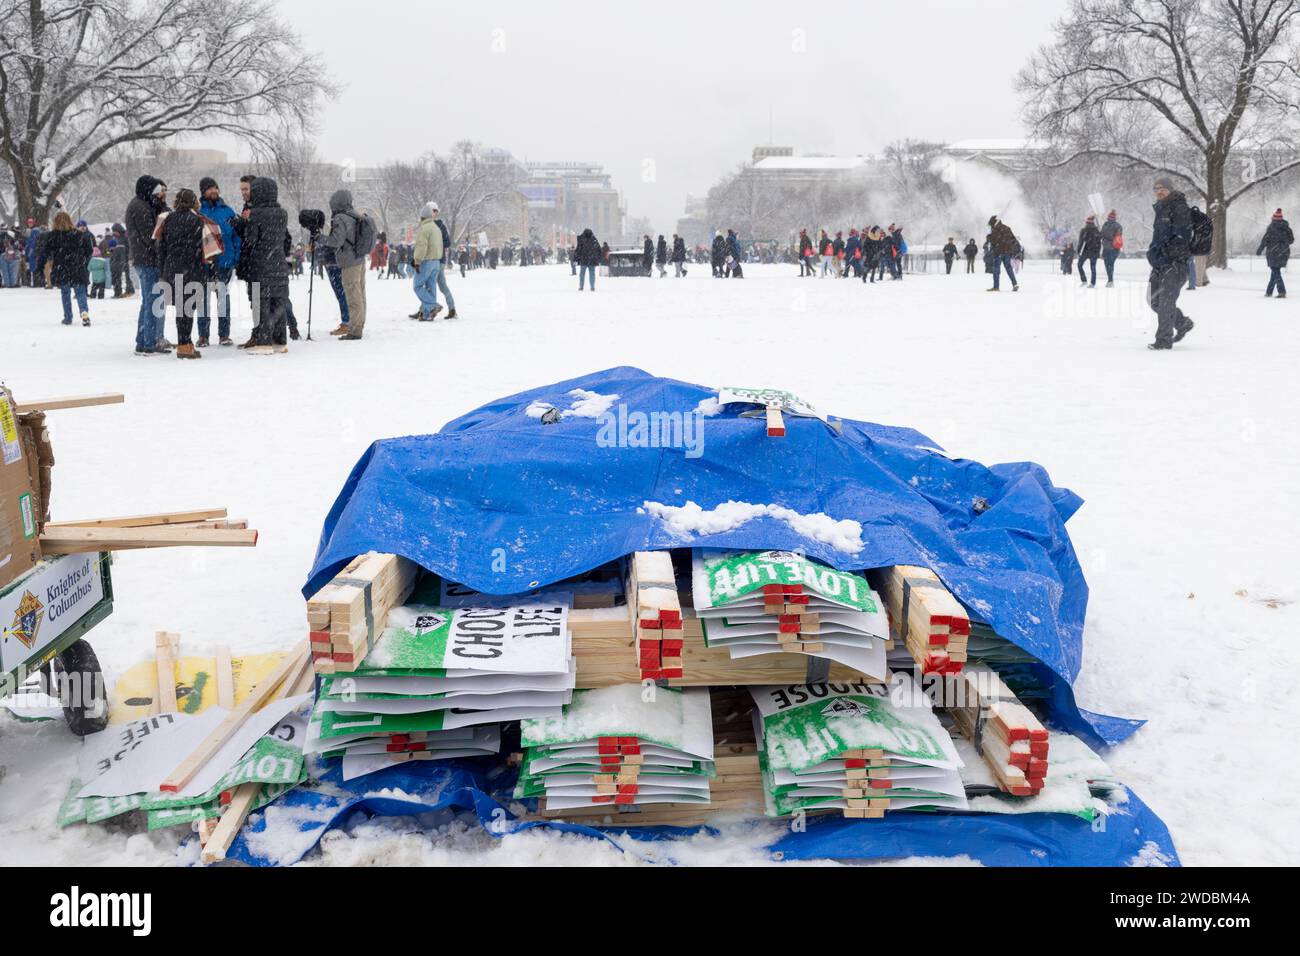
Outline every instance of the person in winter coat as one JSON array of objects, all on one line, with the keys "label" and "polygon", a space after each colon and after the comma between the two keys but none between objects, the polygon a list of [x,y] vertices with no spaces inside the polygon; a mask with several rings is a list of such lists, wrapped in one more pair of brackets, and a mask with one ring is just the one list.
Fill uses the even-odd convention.
[{"label": "person in winter coat", "polygon": [[854,278],[860,278],[862,274],[862,239],[858,230],[854,228],[850,230],[850,235],[844,246],[845,276],[851,268]]},{"label": "person in winter coat", "polygon": [[970,237],[963,250],[967,263],[967,273],[972,275],[975,271],[975,260],[979,252],[979,248],[974,237]]},{"label": "person in winter coat", "polygon": [[87,302],[88,266],[93,250],[93,239],[88,232],[75,229],[69,215],[61,210],[55,217],[52,230],[46,234],[42,258],[37,264],[35,272],[41,272],[47,261],[50,265],[50,282],[60,290],[64,326],[73,324],[71,301],[74,294],[78,305],[83,326],[91,325]]},{"label": "person in winter coat", "polygon": [[15,288],[19,285],[21,269],[20,263],[23,253],[21,240],[16,226],[10,231],[0,226],[0,288]]},{"label": "person in winter coat", "polygon": [[1114,287],[1114,267],[1123,245],[1123,232],[1115,210],[1111,210],[1107,216],[1106,222],[1101,226],[1100,231],[1102,258],[1107,277],[1106,287]]},{"label": "person in winter coat", "polygon": [[331,224],[329,232],[323,241],[325,248],[331,252],[340,272],[349,312],[348,332],[339,336],[339,340],[358,340],[363,337],[366,314],[365,271],[365,253],[359,253],[356,247],[360,219],[354,208],[351,192],[340,189],[330,197]]},{"label": "person in winter coat", "polygon": [[285,252],[290,243],[287,212],[278,204],[278,185],[273,178],[258,176],[249,185],[249,207],[242,234],[243,252],[242,265],[246,270],[247,279],[258,291],[254,305],[255,328],[250,339],[241,346],[251,354],[275,354],[287,352],[287,301],[289,293],[288,266]]},{"label": "person in winter coat", "polygon": [[673,234],[673,239],[671,255],[671,261],[673,262],[675,271],[675,277],[686,277],[687,271],[685,268],[686,254],[686,248],[684,239],[677,234]]},{"label": "person in winter coat", "polygon": [[1079,235],[1077,245],[1078,253],[1078,272],[1081,284],[1088,284],[1088,280],[1085,275],[1085,263],[1090,264],[1091,270],[1091,287],[1095,288],[1096,280],[1097,260],[1101,253],[1101,234],[1095,222],[1095,216],[1089,215],[1086,219],[1085,224]]},{"label": "person in winter coat", "polygon": [[121,237],[116,236],[109,240],[109,257],[111,277],[114,290],[113,298],[116,299],[125,297],[123,282],[129,275],[129,254],[123,233]]},{"label": "person in winter coat", "polygon": [[726,257],[726,241],[720,230],[716,230],[710,248],[710,259],[714,277],[721,278],[723,274],[724,265]]},{"label": "person in winter coat", "polygon": [[437,285],[447,302],[447,320],[454,320],[458,318],[454,299],[447,283],[448,264],[451,247],[451,238],[450,231],[441,217],[438,203],[432,203],[436,223],[441,234],[443,243],[442,258],[442,264],[437,276]]},{"label": "person in winter coat", "polygon": [[27,223],[27,231],[24,243],[25,260],[28,266],[30,286],[34,288],[46,286],[43,274],[43,267],[38,267],[38,260],[40,256],[40,246],[47,231],[39,229],[34,219],[28,218]]},{"label": "person in winter coat", "polygon": [[652,241],[648,235],[643,235],[643,242],[642,265],[647,276],[652,275],[654,252],[654,246]]},{"label": "person in winter coat", "polygon": [[234,225],[240,216],[221,198],[219,185],[211,177],[204,177],[200,182],[200,215],[216,224],[220,228],[223,252],[204,264],[205,282],[203,294],[197,313],[198,338],[197,348],[208,347],[211,328],[210,298],[215,294],[219,344],[223,346],[234,345],[231,335],[229,284],[241,256],[242,246]]},{"label": "person in winter coat", "polygon": [[1014,292],[1018,292],[1018,284],[1013,270],[1012,259],[1020,249],[1020,245],[1012,230],[995,215],[989,219],[990,232],[987,241],[988,253],[991,257],[993,285],[988,291],[1000,291],[1000,269],[1005,268]]},{"label": "person in winter coat", "polygon": [[1073,265],[1076,253],[1075,244],[1071,241],[1067,240],[1066,244],[1062,249],[1060,253],[1060,266],[1062,274],[1067,275],[1073,275]]},{"label": "person in winter coat", "polygon": [[942,252],[946,269],[946,274],[951,274],[952,265],[958,254],[958,250],[955,244],[953,237],[948,237],[947,244],[943,247]]},{"label": "person in winter coat", "polygon": [[585,279],[589,279],[589,285],[591,292],[595,290],[597,266],[603,262],[604,253],[600,244],[590,228],[587,228],[579,235],[575,249],[575,258],[578,266],[579,290],[583,292]]},{"label": "person in winter coat", "polygon": [[135,267],[140,283],[141,302],[137,320],[136,355],[149,355],[158,352],[170,352],[172,348],[163,335],[163,316],[166,310],[157,305],[161,292],[159,285],[159,265],[153,236],[158,216],[167,212],[166,195],[166,183],[147,174],[137,178],[134,197],[127,206],[124,221],[131,263]]},{"label": "person in winter coat", "polygon": [[655,263],[661,278],[666,277],[666,264],[668,260],[668,247],[664,236],[660,233],[657,238],[655,253]]},{"label": "person in winter coat", "polygon": [[845,245],[842,231],[837,231],[832,244],[832,249],[834,272],[837,277],[842,277],[844,270],[844,247]]},{"label": "person in winter coat", "polygon": [[729,229],[727,233],[728,262],[727,269],[727,278],[743,278],[742,262],[744,255],[740,241],[735,231]]},{"label": "person in winter coat", "polygon": [[205,222],[198,212],[199,199],[191,189],[180,189],[177,193],[173,210],[163,221],[156,247],[164,299],[161,308],[171,306],[175,309],[177,334],[176,354],[179,359],[200,359],[202,354],[195,348],[192,337],[195,316],[198,311],[199,302],[205,291],[208,272],[203,254]]},{"label": "person in winter coat", "polygon": [[92,257],[89,262],[90,291],[89,296],[93,299],[104,299],[110,271],[109,261],[100,248],[95,245],[92,252]]},{"label": "person in winter coat", "polygon": [[1278,299],[1286,299],[1286,289],[1281,270],[1286,267],[1289,259],[1290,248],[1294,241],[1293,233],[1288,223],[1283,217],[1283,210],[1279,207],[1274,213],[1255,255],[1265,254],[1267,263],[1270,269],[1270,278],[1265,295],[1271,298],[1276,290]]},{"label": "person in winter coat", "polygon": [[1190,254],[1191,232],[1190,211],[1183,193],[1175,190],[1169,176],[1161,175],[1154,180],[1153,188],[1156,198],[1153,208],[1155,214],[1151,240],[1146,256],[1151,267],[1148,288],[1148,303],[1157,316],[1156,340],[1147,347],[1153,350],[1169,350],[1192,330],[1195,324],[1178,309],[1177,301],[1187,276],[1187,262]]},{"label": "person in winter coat", "polygon": [[814,261],[816,252],[811,239],[807,234],[806,229],[800,229],[798,241],[798,256],[800,263],[800,277],[811,277],[815,274]]},{"label": "person in winter coat", "polygon": [[888,244],[889,264],[892,279],[901,281],[903,277],[903,264],[906,251],[906,244],[902,234],[902,227],[891,224],[889,228]]},{"label": "person in winter coat", "polygon": [[413,255],[416,270],[413,287],[421,305],[419,321],[433,321],[441,309],[437,300],[438,287],[437,276],[442,267],[443,243],[442,234],[436,221],[437,206],[429,201],[422,209],[420,222],[417,228]]}]

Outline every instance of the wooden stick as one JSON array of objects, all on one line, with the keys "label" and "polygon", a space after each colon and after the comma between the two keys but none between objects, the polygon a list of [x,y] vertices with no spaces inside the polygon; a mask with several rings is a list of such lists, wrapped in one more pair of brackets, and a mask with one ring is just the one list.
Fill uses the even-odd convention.
[{"label": "wooden stick", "polygon": [[43,553],[47,555],[164,547],[200,546],[209,547],[251,547],[256,545],[258,534],[256,530],[149,527],[139,528],[61,527],[42,534],[40,538]]},{"label": "wooden stick", "polygon": [[296,684],[309,660],[306,641],[295,646],[268,677],[256,685],[239,705],[231,711],[206,739],[170,773],[158,788],[163,792],[176,792],[183,788],[206,762],[211,759],[253,713],[272,697],[277,688],[287,681]]},{"label": "wooden stick", "polygon": [[235,705],[235,698],[233,669],[230,650],[228,646],[219,646],[216,652],[216,677],[218,693],[218,705],[225,709],[233,709]]},{"label": "wooden stick", "polygon": [[159,712],[164,714],[177,713],[177,704],[175,680],[175,662],[172,652],[171,635],[166,632],[156,632],[156,666],[158,678],[158,690]]},{"label": "wooden stick", "polygon": [[18,414],[36,411],[45,411],[123,403],[125,396],[121,393],[104,393],[80,396],[66,396],[20,403],[15,406]]},{"label": "wooden stick", "polygon": [[46,522],[46,528],[81,527],[106,527],[129,528],[179,524],[223,518],[227,517],[227,509],[222,507],[163,513],[72,521]]},{"label": "wooden stick", "polygon": [[777,406],[767,406],[765,410],[767,433],[768,437],[784,437],[786,433],[785,425],[781,411]]}]

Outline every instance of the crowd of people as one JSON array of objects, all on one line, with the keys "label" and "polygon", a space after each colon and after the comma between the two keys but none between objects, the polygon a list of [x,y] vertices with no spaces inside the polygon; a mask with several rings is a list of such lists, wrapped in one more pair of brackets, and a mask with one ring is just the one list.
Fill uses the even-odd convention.
[{"label": "crowd of people", "polygon": [[[0,288],[32,287],[59,290],[63,325],[91,325],[90,300],[106,298],[109,284],[116,299],[141,295],[135,349],[138,356],[175,352],[179,358],[196,359],[211,342],[214,310],[217,344],[232,347],[230,285],[242,280],[255,321],[252,336],[238,347],[254,354],[278,354],[300,335],[289,292],[289,277],[303,275],[306,262],[331,286],[341,318],[330,334],[347,342],[364,338],[367,268],[379,279],[410,279],[418,307],[410,319],[433,322],[446,309],[446,320],[458,317],[447,273],[458,267],[461,278],[474,270],[568,262],[580,290],[595,289],[597,268],[610,263],[611,247],[585,228],[572,247],[552,251],[537,242],[512,241],[496,246],[454,241],[436,202],[425,203],[411,241],[390,243],[369,215],[355,209],[351,192],[341,188],[330,197],[328,212],[304,210],[298,224],[310,233],[309,242],[294,242],[275,179],[250,175],[240,177],[240,211],[227,204],[215,179],[203,177],[195,190],[181,187],[169,204],[167,183],[148,175],[140,176],[123,218],[99,235],[59,207],[48,230],[29,218],[25,227],[0,228]],[[903,280],[908,247],[901,224],[811,234],[804,228],[785,252],[775,241],[742,242],[735,229],[717,230],[710,244],[689,250],[682,236],[644,235],[638,265],[647,275],[686,277],[688,263],[709,263],[715,278],[743,278],[746,262],[797,262],[800,277],[856,278],[865,283]],[[1154,224],[1148,251],[1148,300],[1158,319],[1154,350],[1169,350],[1195,326],[1176,305],[1181,292],[1210,284],[1205,271],[1214,239],[1211,218],[1189,203],[1166,175],[1155,178]],[[1100,223],[1088,214],[1077,238],[1059,246],[1060,271],[1095,289],[1101,259],[1108,288],[1115,284],[1115,265],[1124,248],[1124,231],[1115,209]],[[1003,271],[1015,292],[1025,250],[1009,226],[994,215],[982,246],[984,269],[993,278],[989,292],[1000,292]],[[1295,237],[1280,208],[1273,215],[1255,253],[1265,256],[1270,273],[1265,296],[1287,297],[1283,276]],[[950,236],[940,252],[947,275],[962,258],[970,275],[982,248],[971,236],[961,248]],[[169,309],[175,314],[176,343],[169,342],[163,331]],[[634,249],[619,254],[636,260]]]}]

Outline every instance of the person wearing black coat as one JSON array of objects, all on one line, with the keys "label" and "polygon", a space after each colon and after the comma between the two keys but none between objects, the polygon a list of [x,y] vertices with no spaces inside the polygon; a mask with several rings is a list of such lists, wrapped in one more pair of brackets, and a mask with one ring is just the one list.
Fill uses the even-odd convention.
[{"label": "person wearing black coat", "polygon": [[55,217],[52,230],[48,232],[37,267],[38,271],[50,262],[50,282],[60,290],[64,326],[73,324],[71,301],[74,294],[79,308],[83,326],[90,326],[87,298],[89,279],[88,263],[93,253],[93,238],[88,231],[76,230],[67,212],[61,211]]},{"label": "person wearing black coat", "polygon": [[970,237],[963,250],[967,263],[967,273],[972,275],[975,271],[975,261],[979,252],[979,248],[974,237]]},{"label": "person wearing black coat", "polygon": [[1174,190],[1170,177],[1161,174],[1154,181],[1153,188],[1156,198],[1153,208],[1155,214],[1147,258],[1151,271],[1148,284],[1148,303],[1157,316],[1156,340],[1147,347],[1153,350],[1169,350],[1192,330],[1194,323],[1177,307],[1177,301],[1187,277],[1187,265],[1192,237],[1191,214],[1184,193]]},{"label": "person wearing black coat", "polygon": [[674,234],[671,256],[671,260],[675,268],[675,277],[683,277],[687,274],[684,264],[686,260],[686,248],[684,239],[680,235]]},{"label": "person wearing black coat", "polygon": [[1283,212],[1280,208],[1275,211],[1255,255],[1265,254],[1267,263],[1270,269],[1270,278],[1266,292],[1266,297],[1272,297],[1275,290],[1279,299],[1286,299],[1286,289],[1281,270],[1286,267],[1289,259],[1290,248],[1294,241],[1293,233],[1288,223],[1283,217]]},{"label": "person wearing black coat", "polygon": [[170,305],[176,310],[177,345],[175,354],[182,359],[202,358],[192,341],[194,322],[207,277],[203,252],[205,225],[198,212],[198,197],[191,189],[182,189],[177,193],[174,209],[163,221],[156,247],[160,273],[160,284],[163,290],[163,309]]},{"label": "person wearing black coat", "polygon": [[1073,272],[1073,266],[1076,250],[1073,242],[1068,241],[1060,253],[1060,266],[1062,274],[1070,276]]},{"label": "person wearing black coat", "polygon": [[727,245],[726,240],[720,231],[716,231],[711,246],[711,263],[714,277],[724,278],[724,265],[727,253],[726,249]]},{"label": "person wearing black coat", "polygon": [[1091,268],[1091,278],[1090,287],[1096,288],[1097,259],[1101,256],[1101,233],[1096,224],[1095,216],[1089,214],[1079,235],[1077,244],[1078,266],[1078,272],[1081,284],[1089,284],[1084,271],[1085,263],[1089,263]]},{"label": "person wearing black coat", "polygon": [[949,237],[947,244],[943,247],[942,252],[946,268],[946,274],[950,274],[953,263],[958,254],[958,250],[955,244],[953,237]]},{"label": "person wearing black coat", "polygon": [[291,244],[288,228],[287,212],[278,204],[278,184],[271,177],[257,177],[250,185],[249,209],[243,232],[243,248],[247,249],[246,272],[248,281],[256,286],[259,293],[253,307],[257,324],[250,339],[242,347],[254,354],[287,353],[286,328],[286,314],[289,286],[286,250]]},{"label": "person wearing black coat", "polygon": [[668,247],[664,236],[661,233],[657,238],[655,254],[655,261],[660,277],[666,277],[666,264],[668,260]]},{"label": "person wearing black coat", "polygon": [[580,292],[584,290],[585,280],[589,278],[589,285],[591,292],[595,290],[597,266],[603,262],[603,253],[601,245],[590,228],[586,228],[579,236],[574,251],[574,257],[578,267],[579,287]]},{"label": "person wearing black coat", "polygon": [[141,302],[137,320],[136,354],[143,355],[172,351],[163,334],[163,321],[156,316],[164,311],[157,307],[159,271],[153,234],[158,216],[168,209],[166,201],[166,182],[149,175],[143,175],[137,179],[134,197],[127,206],[124,221],[131,264],[135,267],[140,283]]},{"label": "person wearing black coat", "polygon": [[1012,285],[1013,291],[1018,291],[1018,284],[1013,270],[1012,259],[1021,246],[1012,230],[995,215],[989,221],[990,232],[986,239],[986,270],[993,274],[993,286],[987,291],[999,291],[1001,269],[1005,268]]}]

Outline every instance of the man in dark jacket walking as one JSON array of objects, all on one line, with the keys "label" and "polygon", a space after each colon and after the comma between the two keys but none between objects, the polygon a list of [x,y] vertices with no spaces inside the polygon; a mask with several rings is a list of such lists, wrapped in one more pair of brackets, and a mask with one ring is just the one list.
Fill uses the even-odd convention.
[{"label": "man in dark jacket walking", "polygon": [[[1101,234],[1096,224],[1095,216],[1089,214],[1079,235],[1077,244],[1078,254],[1078,272],[1081,284],[1088,284],[1095,289],[1096,283],[1097,260],[1101,253]],[[1085,263],[1091,266],[1091,283],[1085,275]]]},{"label": "man in dark jacket walking", "polygon": [[1106,287],[1114,287],[1114,267],[1123,245],[1123,232],[1114,209],[1108,213],[1106,222],[1101,226],[1100,230],[1102,257],[1107,277]]},{"label": "man in dark jacket walking", "polygon": [[166,198],[166,183],[154,177],[143,174],[136,182],[135,195],[127,207],[124,219],[130,256],[140,281],[141,302],[137,320],[136,355],[146,355],[171,351],[171,346],[163,336],[162,322],[165,312],[158,302],[161,291],[159,287],[159,266],[153,234],[158,216],[167,211]]},{"label": "man in dark jacket walking", "polygon": [[1012,259],[1019,249],[1019,243],[1012,230],[995,215],[989,219],[990,232],[988,238],[993,278],[993,286],[987,291],[1000,291],[1000,270],[1005,267],[1008,277],[1012,284],[1013,291],[1018,292],[1018,284],[1013,270]]},{"label": "man in dark jacket walking", "polygon": [[974,237],[970,237],[966,245],[963,250],[967,263],[967,274],[973,274],[975,271],[975,262],[979,249]]},{"label": "man in dark jacket walking", "polygon": [[942,253],[946,269],[946,274],[950,274],[953,263],[958,254],[958,250],[955,244],[953,237],[948,237],[948,241],[942,250]]},{"label": "man in dark jacket walking", "polygon": [[686,249],[684,240],[679,234],[674,234],[671,255],[671,261],[673,262],[675,271],[675,277],[684,277],[687,273],[684,265],[686,258]]},{"label": "man in dark jacket walking", "polygon": [[244,346],[250,354],[287,353],[286,329],[287,319],[286,305],[289,293],[288,267],[285,251],[289,238],[287,213],[278,203],[278,186],[274,178],[258,177],[250,185],[250,206],[241,239],[245,249],[244,263],[248,280],[258,291],[254,306],[255,327],[251,338]]},{"label": "man in dark jacket walking", "polygon": [[596,268],[602,261],[602,250],[599,242],[590,228],[585,228],[578,238],[574,254],[578,269],[579,285],[579,290],[583,292],[585,280],[589,279],[589,284],[591,291],[595,291],[596,281]]},{"label": "man in dark jacket walking", "polygon": [[1175,190],[1169,176],[1161,175],[1156,178],[1153,185],[1155,195],[1153,233],[1147,256],[1151,269],[1147,298],[1157,317],[1156,340],[1147,347],[1153,350],[1168,350],[1194,328],[1194,323],[1177,308],[1177,300],[1186,280],[1191,238],[1190,212],[1184,194]]},{"label": "man in dark jacket walking", "polygon": [[724,265],[726,257],[726,240],[719,229],[717,230],[711,244],[711,263],[714,277],[724,277]]},{"label": "man in dark jacket walking", "polygon": [[1267,263],[1270,269],[1270,278],[1265,295],[1271,298],[1276,289],[1278,299],[1286,299],[1286,290],[1281,271],[1288,264],[1290,248],[1294,241],[1293,233],[1288,223],[1283,217],[1283,212],[1281,208],[1275,211],[1255,255],[1265,254]]}]

